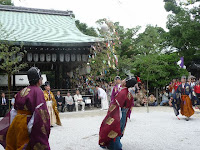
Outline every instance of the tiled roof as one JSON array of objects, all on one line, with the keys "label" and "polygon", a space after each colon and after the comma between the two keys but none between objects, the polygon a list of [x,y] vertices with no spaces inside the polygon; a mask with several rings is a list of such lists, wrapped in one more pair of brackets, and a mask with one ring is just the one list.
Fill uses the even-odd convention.
[{"label": "tiled roof", "polygon": [[[20,7],[8,6],[4,6],[0,5],[0,23],[6,31],[12,31],[12,33],[7,40],[11,41],[22,42],[26,45],[41,46],[61,46],[88,45],[97,41],[101,41],[101,39],[94,37],[85,35],[79,31],[75,24],[75,18],[71,17],[72,13],[71,11],[59,11],[51,10],[33,9]],[[5,40],[4,38],[0,40]]]}]

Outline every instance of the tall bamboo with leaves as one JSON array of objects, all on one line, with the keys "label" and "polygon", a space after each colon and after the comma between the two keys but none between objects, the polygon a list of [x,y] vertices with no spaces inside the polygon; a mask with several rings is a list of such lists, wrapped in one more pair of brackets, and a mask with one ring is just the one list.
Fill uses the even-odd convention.
[{"label": "tall bamboo with leaves", "polygon": [[101,19],[97,21],[97,24],[102,27],[99,30],[99,37],[100,37],[104,40],[101,42],[97,43],[97,44],[92,46],[93,52],[93,54],[89,60],[91,69],[91,74],[96,77],[97,76],[103,76],[104,78],[108,75],[109,75],[112,69],[113,72],[113,69],[116,73],[117,75],[118,69],[118,57],[116,51],[116,47],[119,47],[120,45],[119,37],[114,24],[112,21],[105,19]]},{"label": "tall bamboo with leaves", "polygon": [[[25,53],[26,52],[22,50],[22,45],[18,46],[15,46],[13,42],[6,40],[12,34],[12,30],[11,32],[7,32],[7,31],[3,29],[2,25],[0,25],[0,39],[4,39],[5,40],[0,40],[0,58],[1,62],[0,67],[1,70],[5,71],[5,72],[8,76],[8,88],[9,100],[11,97],[10,98],[11,84],[11,76],[22,69],[26,67],[27,65],[26,63],[22,63],[22,59]],[[10,102],[9,104],[9,109],[10,107]]]}]

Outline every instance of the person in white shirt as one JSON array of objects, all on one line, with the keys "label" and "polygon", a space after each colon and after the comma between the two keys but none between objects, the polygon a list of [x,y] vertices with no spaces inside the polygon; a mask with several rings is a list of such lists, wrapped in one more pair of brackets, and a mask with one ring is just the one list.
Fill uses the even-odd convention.
[{"label": "person in white shirt", "polygon": [[69,92],[68,94],[67,92],[67,96],[65,96],[65,103],[67,106],[68,111],[71,112],[73,111],[74,106],[74,102],[72,97]]},{"label": "person in white shirt", "polygon": [[77,90],[76,93],[76,95],[74,95],[74,99],[76,108],[76,111],[78,111],[78,105],[82,105],[82,111],[84,111],[85,107],[85,103],[83,101],[82,94],[81,96],[79,90]]},{"label": "person in white shirt", "polygon": [[105,91],[106,90],[104,90],[98,86],[96,86],[96,90],[98,91],[98,96],[100,100],[101,98],[101,110],[107,110],[108,109],[108,105],[107,94]]}]

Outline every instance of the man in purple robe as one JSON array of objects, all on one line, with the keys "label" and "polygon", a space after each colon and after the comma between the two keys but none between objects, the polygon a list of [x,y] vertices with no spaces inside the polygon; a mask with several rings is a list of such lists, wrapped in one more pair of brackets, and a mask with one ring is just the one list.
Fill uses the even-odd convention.
[{"label": "man in purple robe", "polygon": [[111,105],[114,101],[116,96],[121,90],[121,78],[118,76],[116,76],[115,79],[115,86],[113,88],[111,96]]},{"label": "man in purple robe", "polygon": [[28,77],[30,85],[19,92],[16,97],[14,107],[0,122],[0,144],[7,150],[50,150],[50,148],[48,140],[50,132],[50,121],[48,112],[43,92],[40,88],[42,83],[42,79],[41,74],[39,68],[33,67],[28,70]]}]

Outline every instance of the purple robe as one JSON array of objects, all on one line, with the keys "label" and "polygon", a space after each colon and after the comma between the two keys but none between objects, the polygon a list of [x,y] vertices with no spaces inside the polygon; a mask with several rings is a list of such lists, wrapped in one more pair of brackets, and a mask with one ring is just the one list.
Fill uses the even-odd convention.
[{"label": "purple robe", "polygon": [[116,96],[120,91],[120,88],[118,84],[116,84],[113,89],[112,91],[111,98],[111,105],[114,101]]},{"label": "purple robe", "polygon": [[10,125],[15,122],[13,120],[17,114],[17,111],[27,111],[31,113],[33,115],[27,116],[27,125],[29,136],[29,141],[26,145],[25,143],[24,149],[28,146],[32,149],[37,149],[50,150],[50,148],[48,140],[50,132],[50,121],[46,103],[43,92],[39,87],[35,86],[28,86],[22,90],[17,94],[14,107],[0,122],[0,143],[5,149],[6,147],[6,136],[10,126]]}]

